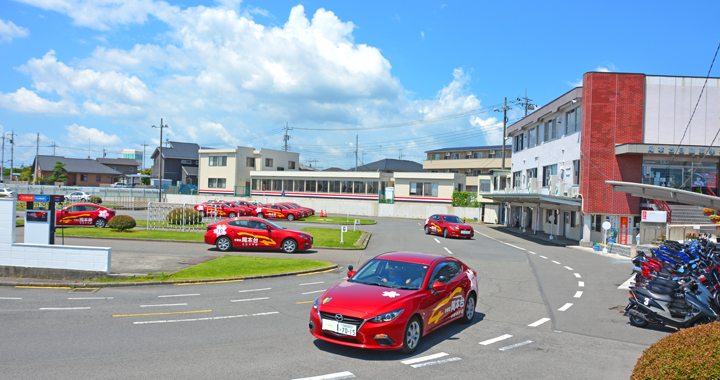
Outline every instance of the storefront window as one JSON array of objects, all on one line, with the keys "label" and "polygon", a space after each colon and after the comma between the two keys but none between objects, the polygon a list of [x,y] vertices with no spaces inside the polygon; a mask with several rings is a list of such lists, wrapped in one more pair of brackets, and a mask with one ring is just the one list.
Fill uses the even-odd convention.
[{"label": "storefront window", "polygon": [[643,183],[658,186],[677,188],[694,191],[708,192],[708,188],[717,194],[717,182],[718,172],[717,163],[704,162],[702,163],[687,161],[653,160],[643,160]]}]

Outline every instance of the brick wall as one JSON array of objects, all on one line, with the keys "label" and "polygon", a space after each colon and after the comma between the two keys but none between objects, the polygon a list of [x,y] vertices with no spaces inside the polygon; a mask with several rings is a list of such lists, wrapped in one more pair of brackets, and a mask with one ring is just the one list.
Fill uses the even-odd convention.
[{"label": "brick wall", "polygon": [[583,112],[581,146],[581,175],[580,188],[586,213],[613,214],[640,214],[640,199],[623,193],[614,193],[611,186],[604,184],[609,180],[615,181],[642,182],[642,155],[627,155],[615,156],[615,148],[616,144],[635,143],[642,143],[645,77],[643,74],[624,74],[591,72],[584,75],[583,82]]}]

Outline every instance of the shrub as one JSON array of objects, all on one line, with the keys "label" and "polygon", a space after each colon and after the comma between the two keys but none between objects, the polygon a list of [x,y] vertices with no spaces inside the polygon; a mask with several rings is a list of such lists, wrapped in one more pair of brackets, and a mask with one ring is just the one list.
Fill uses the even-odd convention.
[{"label": "shrub", "polygon": [[646,350],[638,360],[632,374],[631,380],[650,379],[720,379],[720,322],[708,324],[682,330],[665,337]]},{"label": "shrub", "polygon": [[112,218],[108,223],[109,228],[116,229],[122,231],[130,229],[136,227],[136,223],[135,219],[130,216],[126,215],[118,215]]},{"label": "shrub", "polygon": [[172,211],[167,215],[166,219],[169,224],[178,225],[186,224],[185,225],[197,224],[201,223],[202,219],[202,215],[197,211],[191,208],[185,208],[184,211],[181,207]]},{"label": "shrub", "polygon": [[100,197],[94,196],[89,199],[90,204],[91,203],[96,204],[100,204],[102,203],[102,199]]}]

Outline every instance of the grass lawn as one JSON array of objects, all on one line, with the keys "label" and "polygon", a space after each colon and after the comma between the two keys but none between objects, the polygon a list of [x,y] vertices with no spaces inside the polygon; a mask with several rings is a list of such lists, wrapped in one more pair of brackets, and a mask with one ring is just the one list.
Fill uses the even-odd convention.
[{"label": "grass lawn", "polygon": [[24,220],[20,219],[16,219],[16,226],[24,226]]},{"label": "grass lawn", "polygon": [[171,274],[164,273],[126,279],[98,279],[97,282],[126,282],[149,281],[194,280],[201,279],[230,278],[283,273],[315,269],[333,265],[329,262],[301,259],[234,256],[227,255]]},{"label": "grass lawn", "polygon": [[354,245],[363,233],[359,230],[355,231],[349,230],[345,233],[343,235],[344,244],[340,244],[341,229],[318,228],[314,228],[308,227],[301,230],[312,235],[314,239],[314,247],[339,247],[358,248]]},{"label": "grass lawn", "polygon": [[[151,239],[164,240],[204,241],[204,232],[161,231],[155,230],[136,229],[121,231],[108,228],[101,228],[81,227],[75,228],[72,227],[64,229],[64,236],[85,236],[94,237],[117,238]],[[56,236],[61,236],[63,231],[59,229],[56,233]]]},{"label": "grass lawn", "polygon": [[[353,224],[356,218],[352,217],[346,218],[348,217],[320,217],[316,215],[311,216],[297,220],[299,222],[329,223],[342,224]],[[373,224],[377,223],[373,220],[367,219],[358,219],[360,224]]]}]

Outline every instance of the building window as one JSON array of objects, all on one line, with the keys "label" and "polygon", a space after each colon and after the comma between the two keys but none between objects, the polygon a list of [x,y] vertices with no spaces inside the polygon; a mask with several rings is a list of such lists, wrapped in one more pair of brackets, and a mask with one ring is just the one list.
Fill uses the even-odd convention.
[{"label": "building window", "polygon": [[474,152],[473,154],[473,158],[478,159],[484,158],[483,157],[483,152]]},{"label": "building window", "polygon": [[100,175],[96,175],[96,182],[100,182],[101,181],[101,177]]},{"label": "building window", "polygon": [[246,160],[246,167],[250,167],[254,168],[255,166],[255,158],[251,157],[247,157]]},{"label": "building window", "polygon": [[[227,166],[227,157],[225,156],[209,156],[209,166]],[[187,165],[188,164],[192,163],[189,161],[187,161]],[[186,163],[184,159],[182,163]]]},{"label": "building window", "polygon": [[181,164],[187,165],[192,164],[192,160],[181,160]]},{"label": "building window", "polygon": [[572,110],[566,113],[566,134],[568,135],[580,131],[581,127],[581,107]]},{"label": "building window", "polygon": [[513,172],[513,187],[519,187],[522,185],[521,182],[521,171],[515,171],[517,172]]},{"label": "building window", "polygon": [[367,194],[378,194],[379,192],[379,182],[377,181],[368,181],[367,184]]},{"label": "building window", "polygon": [[295,191],[298,192],[303,192],[305,191],[304,188],[305,181],[303,180],[296,180],[294,181],[295,187]]},{"label": "building window", "polygon": [[295,162],[293,161],[288,161],[288,169],[295,169]]},{"label": "building window", "polygon": [[352,194],[353,188],[353,181],[341,181],[342,188],[341,191],[343,193]]},{"label": "building window", "polygon": [[533,169],[528,169],[526,170],[528,179],[533,178],[537,178],[537,168],[531,168]]},{"label": "building window", "polygon": [[224,178],[208,178],[208,188],[217,188],[224,189],[226,186],[226,179]]},{"label": "building window", "polygon": [[536,144],[536,128],[533,128],[529,130],[528,135],[529,136],[528,141],[528,146],[529,148],[533,148]]},{"label": "building window", "polygon": [[286,191],[293,191],[293,180],[283,180],[283,189]]},{"label": "building window", "polygon": [[259,184],[259,180],[257,179],[252,179],[252,190],[259,190],[258,185]]},{"label": "building window", "polygon": [[317,192],[322,193],[327,193],[328,191],[328,181],[326,180],[318,180],[317,183]]},{"label": "building window", "polygon": [[267,158],[265,160],[265,166],[268,167],[273,167],[273,159]]},{"label": "building window", "polygon": [[271,180],[267,179],[263,179],[262,182],[262,190],[265,191],[269,191],[271,188]]},{"label": "building window", "polygon": [[452,153],[451,155],[451,159],[460,159],[460,153]]},{"label": "building window", "polygon": [[272,180],[272,191],[282,191],[282,180]]},{"label": "building window", "polygon": [[365,194],[366,192],[365,186],[365,182],[363,181],[354,181],[353,183],[354,193],[357,194]]},{"label": "building window", "polygon": [[576,225],[576,216],[577,212],[575,211],[571,211],[570,216],[570,227],[575,227]]},{"label": "building window", "polygon": [[594,230],[597,232],[601,232],[602,230],[602,215],[595,215],[594,220]]},{"label": "building window", "polygon": [[330,193],[340,193],[341,188],[340,183],[340,181],[329,181],[329,188],[328,188]]},{"label": "building window", "polygon": [[489,180],[480,180],[479,183],[479,191],[482,193],[489,193],[491,190],[491,181]]},{"label": "building window", "polygon": [[573,163],[573,184],[575,185],[579,185],[580,175],[580,160],[574,160]]},{"label": "building window", "polygon": [[280,171],[284,171],[284,168],[282,167],[277,167],[277,169],[275,170]]},{"label": "building window", "polygon": [[86,174],[82,174],[81,177],[81,181],[87,181],[87,176]]},{"label": "building window", "polygon": [[543,168],[543,182],[542,186],[545,187],[549,186],[550,181],[550,177],[557,174],[557,164],[553,165],[545,166]]},{"label": "building window", "polygon": [[315,192],[316,190],[316,180],[307,180],[305,181],[306,191],[309,192]]},{"label": "building window", "polygon": [[440,158],[440,154],[438,153],[434,153],[436,154],[430,154],[430,155],[429,159],[432,160],[439,160]]},{"label": "building window", "polygon": [[410,185],[410,195],[421,196],[433,197],[437,197],[438,191],[438,183],[432,182],[434,183],[424,182],[426,183],[420,182],[411,182]]}]

